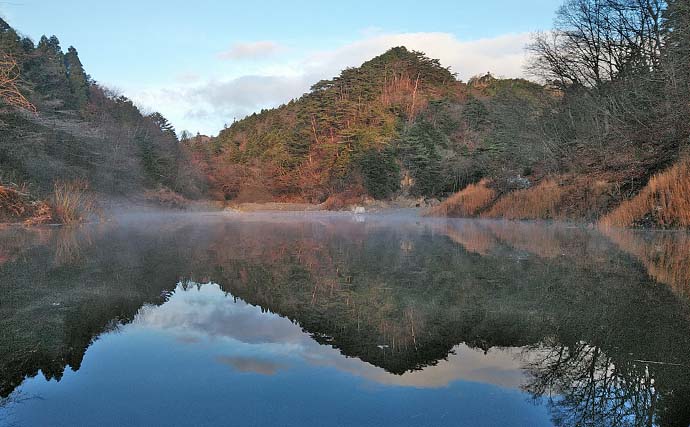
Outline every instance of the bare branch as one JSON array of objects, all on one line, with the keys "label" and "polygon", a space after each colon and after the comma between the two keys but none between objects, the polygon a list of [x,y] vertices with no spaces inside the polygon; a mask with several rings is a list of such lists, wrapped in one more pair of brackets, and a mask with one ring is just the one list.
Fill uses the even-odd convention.
[{"label": "bare branch", "polygon": [[20,79],[20,71],[19,66],[15,58],[8,54],[0,55],[0,99],[11,106],[27,110],[35,114],[37,111],[36,107],[21,93],[18,87]]}]

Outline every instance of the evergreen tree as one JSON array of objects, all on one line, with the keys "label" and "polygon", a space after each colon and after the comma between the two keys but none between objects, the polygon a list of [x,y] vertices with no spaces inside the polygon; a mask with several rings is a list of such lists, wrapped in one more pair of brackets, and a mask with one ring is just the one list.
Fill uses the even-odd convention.
[{"label": "evergreen tree", "polygon": [[462,119],[468,128],[474,131],[478,131],[484,128],[488,123],[488,118],[489,112],[485,105],[479,100],[472,96],[470,96],[464,107],[462,115]]},{"label": "evergreen tree", "polygon": [[10,30],[12,30],[12,28],[4,19],[0,17],[0,32],[6,32]]},{"label": "evergreen tree", "polygon": [[71,91],[64,60],[64,56],[60,46],[59,40],[54,36],[50,37],[42,36],[36,49],[35,53],[26,66],[27,72],[27,78],[36,83],[36,91],[46,97],[66,101],[71,98]]},{"label": "evergreen tree", "polygon": [[149,115],[148,118],[159,128],[162,133],[173,136],[176,140],[177,138],[173,125],[161,114],[156,112]]},{"label": "evergreen tree", "polygon": [[64,55],[64,60],[66,71],[68,75],[72,98],[71,106],[78,109],[81,109],[85,107],[88,101],[89,86],[88,77],[85,72],[81,62],[78,56],[77,50],[71,46],[68,50],[67,54]]},{"label": "evergreen tree", "polygon": [[389,147],[387,147],[382,150],[370,149],[361,154],[358,158],[358,165],[361,173],[364,179],[364,185],[368,193],[376,199],[383,199],[387,198],[400,189],[400,169],[395,159],[394,151]]},{"label": "evergreen tree", "polygon": [[0,53],[8,55],[16,55],[23,51],[20,38],[14,29],[11,28],[7,23],[7,22],[0,18]]},{"label": "evergreen tree", "polygon": [[437,196],[446,186],[442,179],[441,157],[436,147],[444,142],[445,136],[436,130],[433,125],[425,119],[420,119],[403,135],[398,144],[399,150],[403,165],[407,169],[414,180],[414,184],[411,189],[412,194],[420,196]]}]

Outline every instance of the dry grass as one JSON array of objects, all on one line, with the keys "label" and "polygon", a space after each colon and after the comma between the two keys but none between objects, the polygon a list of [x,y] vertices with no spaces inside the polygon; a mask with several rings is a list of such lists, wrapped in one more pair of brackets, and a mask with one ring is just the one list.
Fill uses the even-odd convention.
[{"label": "dry grass", "polygon": [[519,190],[509,193],[501,198],[482,216],[490,218],[519,219],[554,219],[559,217],[558,207],[564,194],[567,189],[561,186],[553,179],[546,179],[534,187],[527,189]]},{"label": "dry grass", "polygon": [[487,211],[481,216],[491,218],[500,218],[514,220],[569,220],[592,221],[596,220],[616,202],[618,194],[610,180],[588,176],[564,175],[544,179],[538,184],[530,188],[511,192],[502,197]]},{"label": "dry grass", "polygon": [[0,185],[0,222],[17,222],[22,221],[28,225],[47,223],[52,220],[52,210],[48,204],[44,202],[35,200],[30,196],[25,188],[18,188]]},{"label": "dry grass", "polygon": [[647,186],[635,197],[622,203],[619,207],[601,219],[600,224],[604,226],[624,227],[653,225],[666,228],[677,227],[690,227],[690,160],[683,160],[669,169],[651,178]]},{"label": "dry grass", "polygon": [[15,189],[7,187],[0,186],[0,209],[5,217],[23,217],[30,209],[30,205],[24,194]]},{"label": "dry grass", "polygon": [[99,211],[94,194],[89,191],[88,184],[84,181],[73,181],[71,182],[56,182],[54,185],[54,191],[51,200],[54,219],[59,222],[65,224],[71,224],[84,222],[94,215],[99,215]]},{"label": "dry grass", "polygon": [[24,225],[33,225],[46,224],[51,222],[53,218],[53,211],[51,207],[47,202],[43,201],[34,202],[34,210],[33,214],[24,221]]},{"label": "dry grass", "polygon": [[489,189],[487,180],[483,180],[476,184],[471,184],[461,191],[448,198],[442,203],[426,212],[425,214],[429,216],[468,217],[474,217],[487,208],[496,198],[496,191],[490,188]]}]

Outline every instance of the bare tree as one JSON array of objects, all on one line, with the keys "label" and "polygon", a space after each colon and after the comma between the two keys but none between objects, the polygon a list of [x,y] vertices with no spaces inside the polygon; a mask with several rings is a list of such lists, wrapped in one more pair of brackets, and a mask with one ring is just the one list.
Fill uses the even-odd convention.
[{"label": "bare tree", "polygon": [[6,103],[12,106],[24,109],[36,113],[36,108],[19,90],[18,85],[20,78],[20,70],[17,61],[9,54],[0,55],[0,98]]},{"label": "bare tree", "polygon": [[661,0],[567,0],[558,12],[553,32],[537,34],[529,48],[533,55],[533,60],[528,69],[537,76],[566,85],[574,84],[590,87],[599,86],[602,82],[616,80],[632,73],[640,71],[657,69],[660,65],[662,42],[662,14],[666,7],[666,2]]}]

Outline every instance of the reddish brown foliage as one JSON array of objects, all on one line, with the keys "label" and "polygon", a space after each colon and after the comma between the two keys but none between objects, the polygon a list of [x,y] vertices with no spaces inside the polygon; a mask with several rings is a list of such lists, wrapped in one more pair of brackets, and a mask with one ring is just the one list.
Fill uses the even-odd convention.
[{"label": "reddish brown foliage", "polygon": [[34,200],[27,194],[18,189],[4,186],[0,186],[0,222],[12,222],[23,221],[28,224],[37,224],[50,222],[52,218],[52,211],[49,205],[44,202]]},{"label": "reddish brown foliage", "polygon": [[363,203],[366,192],[361,186],[359,187],[350,189],[342,193],[332,195],[321,205],[324,209],[333,211],[342,210],[349,207]]},{"label": "reddish brown foliage", "polygon": [[179,194],[167,188],[162,188],[156,191],[147,191],[145,194],[146,200],[159,206],[171,209],[183,209],[187,208],[190,202],[185,198]]}]

